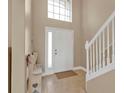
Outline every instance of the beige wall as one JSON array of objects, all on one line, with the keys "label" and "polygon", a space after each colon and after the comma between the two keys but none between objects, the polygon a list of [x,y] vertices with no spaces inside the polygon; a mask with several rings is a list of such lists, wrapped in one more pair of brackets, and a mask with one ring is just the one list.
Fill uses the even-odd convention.
[{"label": "beige wall", "polygon": [[12,43],[11,41],[12,45],[12,83],[11,81],[12,85],[11,89],[12,89],[11,93],[26,93],[26,79],[25,74],[26,70],[25,69],[26,65],[25,58],[25,0],[12,0],[12,23],[11,21],[12,27]]},{"label": "beige wall", "polygon": [[75,33],[74,38],[75,38],[74,43],[74,66],[78,66],[82,64],[82,61],[81,56],[82,58],[81,51],[81,33],[80,35],[81,31],[81,23],[80,25],[81,10],[80,12],[81,7],[80,5],[81,1],[79,0],[73,0],[73,16],[72,14],[73,18],[72,23],[59,21],[50,19],[47,18],[47,0],[33,0],[33,7],[32,5],[33,9],[33,14],[32,12],[33,16],[33,45],[34,51],[37,51],[39,53],[38,62],[43,64],[44,67],[45,59],[45,28],[46,26],[62,28],[69,29],[73,29],[74,31],[74,35]]},{"label": "beige wall", "polygon": [[44,66],[45,58],[45,27],[48,26],[63,28],[68,29],[72,29],[75,31],[75,35],[74,56],[74,61],[75,61],[74,65],[77,66],[81,65],[85,67],[86,66],[86,62],[85,57],[86,59],[85,48],[85,41],[87,40],[91,40],[91,39],[95,34],[101,26],[106,20],[114,10],[114,0],[73,0],[73,22],[71,23],[65,22],[49,19],[47,17],[47,0],[33,0],[32,7],[32,21],[33,39],[33,49],[39,53],[38,62],[38,63],[42,63]]},{"label": "beige wall", "polygon": [[26,55],[32,52],[32,0],[25,0],[25,53]]},{"label": "beige wall", "polygon": [[112,71],[107,73],[103,75],[92,80],[88,81],[87,86],[87,93],[115,93],[115,71],[114,70]]},{"label": "beige wall", "polygon": [[82,0],[82,24],[81,22],[82,26],[82,36],[83,52],[83,66],[86,66],[86,62],[85,57],[86,59],[85,48],[85,41],[87,40],[91,40],[98,30],[104,23],[114,10],[114,1],[116,0]]},{"label": "beige wall", "polygon": [[12,0],[8,0],[8,47],[11,47],[11,41],[12,35],[11,37],[12,33],[12,26],[11,21],[12,23]]}]

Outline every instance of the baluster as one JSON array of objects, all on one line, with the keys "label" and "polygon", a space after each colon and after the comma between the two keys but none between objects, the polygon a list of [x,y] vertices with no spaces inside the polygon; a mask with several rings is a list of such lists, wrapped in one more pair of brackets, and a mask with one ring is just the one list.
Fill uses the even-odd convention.
[{"label": "baluster", "polygon": [[88,42],[87,40],[85,46],[86,50],[87,62],[87,75],[89,75],[89,51]]},{"label": "baluster", "polygon": [[101,35],[99,35],[99,69],[101,69],[101,63],[102,65],[101,56]]},{"label": "baluster", "polygon": [[112,60],[113,64],[115,60],[114,61],[115,53],[115,46],[114,41],[115,43],[114,39],[115,41],[115,27],[114,18],[112,21]]},{"label": "baluster", "polygon": [[102,57],[103,55],[102,63],[104,69],[105,66],[105,36],[104,38],[105,34],[103,30],[103,54]]},{"label": "baluster", "polygon": [[95,62],[95,53],[94,42],[93,43],[93,72],[95,72],[95,67],[96,69]]},{"label": "baluster", "polygon": [[109,30],[110,32],[109,28],[109,24],[107,27],[107,65],[110,64],[110,60],[109,47]]},{"label": "baluster", "polygon": [[93,71],[92,68],[92,44],[90,47],[90,73],[94,72]]},{"label": "baluster", "polygon": [[96,71],[98,71],[98,43],[96,38]]}]

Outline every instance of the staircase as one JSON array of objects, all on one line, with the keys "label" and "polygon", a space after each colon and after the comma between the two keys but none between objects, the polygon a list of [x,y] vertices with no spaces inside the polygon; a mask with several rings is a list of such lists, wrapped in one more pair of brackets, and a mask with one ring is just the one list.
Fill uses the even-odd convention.
[{"label": "staircase", "polygon": [[107,20],[102,26],[96,34],[92,39],[91,41],[86,41],[85,47],[86,51],[87,66],[87,70],[86,81],[93,79],[114,69],[115,61],[114,62],[115,53],[114,49],[115,49],[114,39],[115,39],[114,35],[115,31],[115,13],[113,12]]}]

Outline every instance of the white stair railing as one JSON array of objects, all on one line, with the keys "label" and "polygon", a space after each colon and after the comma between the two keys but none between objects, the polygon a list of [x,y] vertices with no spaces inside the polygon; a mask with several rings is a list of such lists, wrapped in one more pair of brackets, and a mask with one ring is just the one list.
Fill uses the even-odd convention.
[{"label": "white stair railing", "polygon": [[115,57],[114,50],[115,46],[114,44],[115,40],[114,42],[115,36],[114,38],[115,28],[114,30],[115,26],[115,13],[113,12],[106,22],[103,25],[90,42],[86,41],[85,47],[86,51],[87,67],[87,74],[86,79],[88,80],[92,79],[96,77],[113,69],[114,69],[114,55]]}]

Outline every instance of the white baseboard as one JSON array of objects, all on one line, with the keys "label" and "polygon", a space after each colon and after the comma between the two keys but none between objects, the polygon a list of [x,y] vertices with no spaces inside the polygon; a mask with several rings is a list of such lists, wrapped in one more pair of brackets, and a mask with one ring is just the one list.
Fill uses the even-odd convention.
[{"label": "white baseboard", "polygon": [[53,72],[48,72],[50,73],[44,73],[43,72],[42,77],[54,74]]},{"label": "white baseboard", "polygon": [[[63,71],[74,70],[82,70],[86,72],[86,68],[85,68],[81,66],[77,66],[79,67],[74,67],[71,69],[65,70]],[[49,73],[44,73],[43,72],[42,77],[54,74],[54,73],[58,73],[56,72],[47,72]]]},{"label": "white baseboard", "polygon": [[97,72],[95,72],[91,74],[86,76],[86,81],[92,80],[93,79],[97,77],[105,74],[106,73],[111,71],[115,69],[115,67],[114,63],[112,64],[111,64],[103,68],[102,68]]},{"label": "white baseboard", "polygon": [[87,72],[86,68],[85,68],[81,66],[77,66],[79,67],[74,67],[73,70],[82,70],[86,72]]}]

